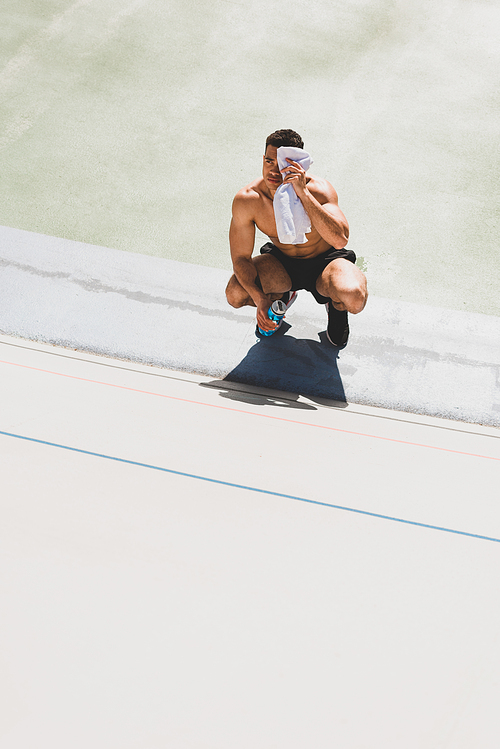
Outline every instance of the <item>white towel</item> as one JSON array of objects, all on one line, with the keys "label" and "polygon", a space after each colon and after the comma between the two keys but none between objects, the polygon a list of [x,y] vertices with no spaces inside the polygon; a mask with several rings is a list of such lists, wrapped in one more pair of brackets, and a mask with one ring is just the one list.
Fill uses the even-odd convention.
[{"label": "white towel", "polygon": [[[306,242],[305,234],[311,231],[310,220],[299,198],[296,194],[292,184],[281,184],[277,189],[273,201],[274,211],[279,241],[284,244],[302,244]],[[303,149],[283,146],[277,149],[277,158],[280,171],[290,165],[285,159],[289,158],[300,164],[306,172],[313,162],[309,154]]]}]

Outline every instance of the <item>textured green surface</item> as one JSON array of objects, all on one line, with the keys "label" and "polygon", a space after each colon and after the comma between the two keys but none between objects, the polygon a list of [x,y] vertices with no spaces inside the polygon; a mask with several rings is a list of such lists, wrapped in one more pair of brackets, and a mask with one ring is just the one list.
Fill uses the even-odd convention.
[{"label": "textured green surface", "polygon": [[498,250],[498,159],[500,68],[500,8],[497,3],[477,0],[399,0],[323,0],[279,2],[250,1],[108,0],[49,1],[5,0],[0,8],[0,160],[0,224],[110,247],[229,269],[227,231],[233,192],[260,173],[264,137],[277,127],[292,127],[302,134],[315,162],[310,172],[327,177],[338,190],[341,204],[351,224],[351,246],[363,259],[372,292],[380,296],[500,315],[500,254]]}]

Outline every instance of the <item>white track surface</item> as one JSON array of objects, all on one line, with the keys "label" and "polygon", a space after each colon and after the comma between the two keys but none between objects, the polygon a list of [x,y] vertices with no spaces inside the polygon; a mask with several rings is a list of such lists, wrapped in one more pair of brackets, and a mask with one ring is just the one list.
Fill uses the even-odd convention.
[{"label": "white track surface", "polygon": [[303,749],[309,747],[408,749],[497,749],[500,735],[500,604],[499,430],[353,405],[341,409],[229,382],[223,391],[208,378],[141,366],[4,337],[0,341],[3,399],[0,429],[2,484],[1,564],[3,664],[1,749],[188,749]]}]

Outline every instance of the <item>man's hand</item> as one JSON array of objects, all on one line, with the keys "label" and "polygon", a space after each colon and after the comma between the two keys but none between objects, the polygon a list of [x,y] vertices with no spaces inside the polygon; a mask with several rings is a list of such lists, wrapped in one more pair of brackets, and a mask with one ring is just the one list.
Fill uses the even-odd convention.
[{"label": "man's hand", "polygon": [[306,178],[306,172],[299,163],[287,158],[288,166],[281,170],[283,177],[283,184],[292,184],[293,187],[298,197],[304,194],[307,185]]},{"label": "man's hand", "polygon": [[268,314],[268,310],[272,303],[272,298],[269,296],[267,296],[261,300],[257,306],[257,311],[256,315],[258,327],[267,332],[268,331],[273,330],[277,327],[277,323],[269,319]]}]

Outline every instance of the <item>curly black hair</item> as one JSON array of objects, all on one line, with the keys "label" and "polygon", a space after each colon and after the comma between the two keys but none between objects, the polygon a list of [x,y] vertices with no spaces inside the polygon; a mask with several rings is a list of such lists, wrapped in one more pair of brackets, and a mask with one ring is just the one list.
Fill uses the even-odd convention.
[{"label": "curly black hair", "polygon": [[276,147],[285,146],[290,146],[300,148],[304,147],[303,141],[300,135],[291,129],[280,129],[268,136],[266,140],[266,150],[268,145],[271,145]]}]

